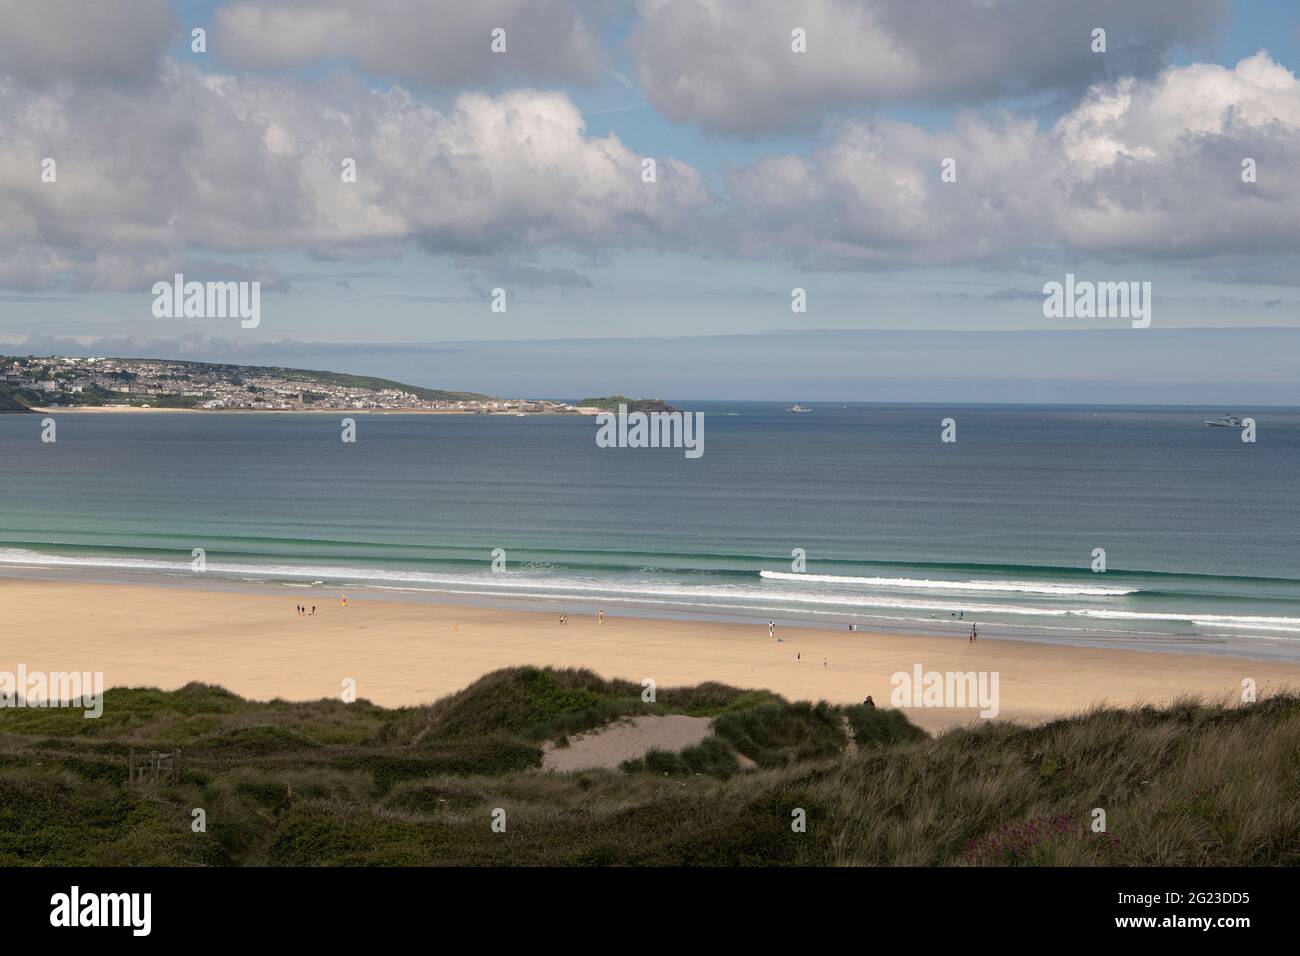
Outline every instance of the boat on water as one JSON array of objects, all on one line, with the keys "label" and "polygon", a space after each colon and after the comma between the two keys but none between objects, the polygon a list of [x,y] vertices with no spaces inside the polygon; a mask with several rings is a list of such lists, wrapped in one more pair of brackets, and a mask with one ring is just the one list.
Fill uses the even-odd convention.
[{"label": "boat on water", "polygon": [[788,408],[786,412],[799,413],[811,413],[813,409],[805,407],[797,403],[796,404]]},{"label": "boat on water", "polygon": [[1243,423],[1241,418],[1237,416],[1229,414],[1215,419],[1206,420],[1205,425],[1213,427],[1241,427]]}]

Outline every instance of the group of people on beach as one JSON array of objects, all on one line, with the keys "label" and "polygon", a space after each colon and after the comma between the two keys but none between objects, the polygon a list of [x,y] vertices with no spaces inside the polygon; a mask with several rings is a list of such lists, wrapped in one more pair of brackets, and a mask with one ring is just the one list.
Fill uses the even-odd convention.
[{"label": "group of people on beach", "polygon": [[311,606],[309,613],[306,606],[301,604],[297,606],[297,612],[299,616],[314,616],[316,613],[316,606]]},{"label": "group of people on beach", "polygon": [[[777,642],[783,642],[783,639],[775,636],[775,621],[769,618],[768,625],[768,635],[770,639],[774,637]],[[969,642],[973,643],[977,640],[978,636],[976,625],[972,622],[970,633],[968,638]],[[857,624],[851,623],[847,625],[849,633],[857,633]],[[863,705],[874,707],[874,703],[869,696]],[[796,662],[801,662],[801,652],[796,652]],[[823,667],[828,669],[828,658],[823,658]],[[962,615],[964,618],[964,611]]]},{"label": "group of people on beach", "polygon": [[[775,624],[774,620],[769,619],[768,624],[768,634],[770,639],[773,638],[779,643],[784,643],[783,638],[775,636]],[[796,651],[796,662],[801,662],[801,652]],[[828,659],[824,657],[823,662],[824,669],[828,667]],[[852,629],[852,624],[849,629]]]},{"label": "group of people on beach", "polygon": [[[768,635],[771,640],[775,635],[775,624],[774,620],[768,620]],[[858,625],[854,623],[849,623],[847,626],[848,632],[855,633],[858,631]],[[783,642],[783,639],[779,638],[775,638],[779,642]]]}]

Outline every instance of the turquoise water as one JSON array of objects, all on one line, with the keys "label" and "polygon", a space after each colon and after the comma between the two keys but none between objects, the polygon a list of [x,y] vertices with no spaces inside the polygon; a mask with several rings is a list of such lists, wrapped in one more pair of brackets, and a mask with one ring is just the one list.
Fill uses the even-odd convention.
[{"label": "turquoise water", "polygon": [[[389,595],[543,606],[578,614],[594,608],[925,631],[963,632],[975,620],[985,634],[1063,641],[1225,651],[1300,659],[1300,481],[1300,410],[854,405],[811,403],[812,415],[789,414],[773,403],[678,403],[706,414],[704,457],[688,461],[680,449],[597,448],[593,420],[579,417],[357,416],[358,441],[343,444],[336,415],[58,414],[58,442],[42,444],[40,416],[0,416],[0,568],[96,575],[190,576],[191,549],[206,549],[207,577],[300,590],[372,589]],[[1229,410],[1258,421],[1256,444],[1202,422]],[[957,443],[940,443],[940,420],[957,419]],[[1090,570],[1096,547],[1106,549],[1107,573]],[[806,572],[791,570],[794,548],[807,552]],[[506,571],[491,570],[494,548],[505,549]]]}]

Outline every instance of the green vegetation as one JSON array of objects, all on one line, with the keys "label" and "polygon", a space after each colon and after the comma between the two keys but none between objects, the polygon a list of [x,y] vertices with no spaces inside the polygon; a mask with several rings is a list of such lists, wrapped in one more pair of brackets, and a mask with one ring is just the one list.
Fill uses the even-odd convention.
[{"label": "green vegetation", "polygon": [[0,381],[0,413],[18,413],[31,412],[31,404],[36,404],[33,393],[16,390],[6,383]]},{"label": "green vegetation", "polygon": [[209,396],[153,395],[130,394],[112,391],[96,386],[87,386],[80,392],[70,395],[62,395],[55,398],[46,398],[46,403],[55,402],[76,407],[126,406],[139,407],[147,406],[155,408],[193,408]]},{"label": "green vegetation", "polygon": [[[75,395],[75,404],[81,406],[91,406],[120,405],[130,403],[130,397],[123,393],[115,392],[91,384]],[[74,400],[72,396],[65,396],[64,400]]]},{"label": "green vegetation", "polygon": [[672,412],[680,410],[661,399],[632,399],[625,396],[617,395],[603,397],[583,399],[573,404],[578,406],[589,407],[594,407],[613,412],[617,412],[620,405],[625,405],[629,413],[634,412]]},{"label": "green vegetation", "polygon": [[[1168,709],[1104,710],[1030,729],[993,721],[931,739],[894,711],[784,701],[776,695],[713,684],[659,690],[655,704],[642,702],[640,684],[602,680],[586,671],[516,668],[490,674],[463,691],[425,707],[384,709],[364,701],[248,702],[217,687],[193,684],[174,692],[127,688],[107,692],[102,719],[85,720],[78,709],[0,709],[0,865],[618,864],[711,865],[1271,865],[1300,863],[1300,696],[1280,696],[1237,708],[1181,702]],[[713,716],[714,734],[678,754],[655,751],[618,769],[559,774],[540,772],[543,744],[624,716],[648,713]],[[180,782],[126,785],[128,754],[182,748]],[[1092,810],[1105,809],[1109,833],[1091,833]],[[192,809],[206,810],[207,832],[191,832]],[[507,832],[492,832],[493,809],[506,810]],[[790,827],[795,809],[806,812],[807,832]]]},{"label": "green vegetation", "polygon": [[736,751],[716,735],[707,738],[699,744],[682,750],[678,753],[653,748],[642,758],[623,762],[621,769],[626,773],[648,772],[669,775],[709,775],[727,779],[742,770]]}]

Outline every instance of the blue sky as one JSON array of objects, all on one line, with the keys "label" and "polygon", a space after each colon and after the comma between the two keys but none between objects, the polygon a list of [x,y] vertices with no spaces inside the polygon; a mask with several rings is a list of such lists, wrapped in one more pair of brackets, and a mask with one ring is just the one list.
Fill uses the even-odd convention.
[{"label": "blue sky", "polygon": [[[444,382],[393,356],[391,345],[771,335],[772,361],[780,363],[782,332],[889,330],[917,332],[1115,331],[1128,325],[1111,317],[1065,323],[1042,315],[1042,284],[1071,273],[1098,281],[1151,282],[1156,327],[1187,330],[1299,327],[1300,167],[1300,16],[1291,4],[1210,0],[1098,2],[1090,19],[1069,2],[978,4],[853,0],[711,1],[711,20],[685,0],[639,4],[594,0],[485,0],[471,26],[455,3],[401,1],[364,16],[340,0],[152,0],[104,3],[99,23],[81,5],[57,0],[41,10],[3,0],[14,27],[0,43],[0,125],[10,130],[0,173],[11,194],[0,208],[9,268],[0,270],[0,341],[6,349],[109,347],[196,358],[311,353],[312,343],[330,347],[333,365],[418,377],[422,384],[501,389],[510,382]],[[261,327],[153,318],[149,286],[183,268],[199,279],[261,278],[264,294]],[[557,383],[590,374],[589,349],[547,351]],[[361,185],[346,193],[321,167],[358,154]],[[492,22],[507,24],[511,49],[493,59],[483,33]],[[51,154],[60,160],[58,184],[33,182],[32,164]],[[790,24],[808,24],[808,53],[785,50]],[[1106,25],[1110,50],[1092,54],[1087,26]],[[1260,181],[1243,188],[1236,165],[1256,155]],[[940,185],[938,161],[955,156],[958,182]],[[656,185],[638,181],[642,157],[660,164]],[[488,309],[493,287],[508,289],[507,313]],[[208,30],[208,52],[191,52],[189,31]],[[763,377],[729,392],[765,398]],[[793,288],[807,290],[807,313],[790,311]],[[69,30],[97,39],[94,46],[65,40]],[[1005,375],[1025,374],[1009,355]]]}]

